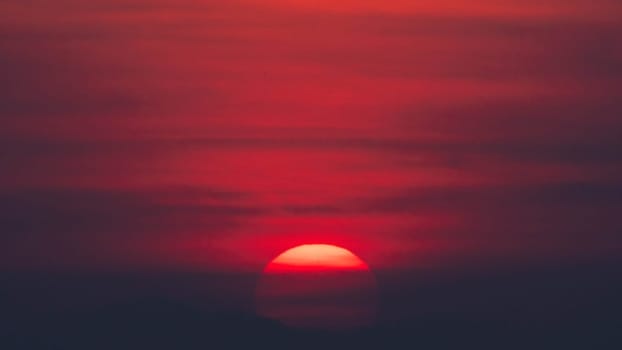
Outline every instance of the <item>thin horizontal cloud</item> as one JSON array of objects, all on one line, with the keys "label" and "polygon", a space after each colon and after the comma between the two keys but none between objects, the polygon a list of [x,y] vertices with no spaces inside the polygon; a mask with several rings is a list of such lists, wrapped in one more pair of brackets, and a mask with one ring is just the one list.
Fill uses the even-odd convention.
[{"label": "thin horizontal cloud", "polygon": [[[112,266],[137,258],[137,264],[143,264],[159,256],[162,261],[180,261],[189,256],[193,257],[207,254],[216,255],[220,253],[202,246],[207,242],[232,232],[246,219],[266,214],[267,209],[244,203],[248,201],[247,194],[218,188],[167,187],[163,188],[127,189],[82,189],[74,188],[54,189],[50,188],[3,191],[0,197],[0,250],[4,267],[27,266],[38,268],[56,268],[60,266]],[[200,254],[195,252],[198,248],[206,250]]]},{"label": "thin horizontal cloud", "polygon": [[79,240],[83,238],[87,240],[93,236],[104,235],[112,239],[122,239],[126,235],[150,235],[168,234],[172,231],[185,232],[199,228],[209,230],[224,228],[235,223],[236,217],[262,214],[263,210],[238,203],[247,196],[236,192],[218,189],[182,188],[146,189],[142,190],[74,189],[50,189],[6,191],[0,196],[0,226],[6,244],[6,239],[26,242],[47,237],[53,239],[69,235]]},{"label": "thin horizontal cloud", "polygon": [[592,181],[593,182],[557,182],[533,184],[521,184],[493,187],[488,186],[451,188],[453,187],[411,189],[392,195],[380,195],[376,198],[356,201],[363,211],[397,213],[403,212],[422,213],[433,211],[438,212],[465,212],[489,210],[493,216],[495,212],[506,210],[519,210],[526,207],[540,209],[571,206],[592,207],[618,207],[622,205],[622,184]]},{"label": "thin horizontal cloud", "polygon": [[620,79],[620,57],[622,50],[616,38],[621,26],[617,23],[606,20],[582,20],[563,18],[532,19],[496,17],[463,17],[419,15],[370,15],[340,18],[343,28],[337,33],[346,41],[346,37],[366,37],[368,41],[360,44],[346,43],[341,47],[324,47],[330,54],[324,50],[299,56],[318,60],[327,65],[333,65],[358,74],[377,77],[385,76],[403,79],[424,79],[437,78],[454,79],[505,80],[511,79],[528,80],[557,80],[564,81],[580,79],[596,80],[601,79],[608,81]]},{"label": "thin horizontal cloud", "polygon": [[[187,150],[199,152],[206,161],[223,152],[234,154],[241,152],[291,152],[296,155],[311,151],[323,153],[337,152],[344,156],[355,157],[363,153],[384,161],[369,161],[378,169],[390,168],[403,170],[414,169],[439,168],[460,169],[464,168],[483,173],[495,168],[502,168],[513,164],[527,166],[564,166],[577,170],[589,170],[593,173],[603,175],[620,166],[619,146],[621,141],[615,138],[615,127],[606,130],[594,129],[589,135],[587,126],[582,129],[571,129],[571,133],[581,130],[586,134],[574,137],[560,136],[566,130],[542,132],[538,137],[535,132],[518,132],[503,126],[498,130],[492,126],[488,133],[477,135],[486,128],[474,131],[476,135],[451,133],[447,133],[448,140],[429,139],[364,138],[281,137],[263,138],[196,138],[192,137],[174,138],[150,138],[130,140],[84,141],[3,140],[2,147],[8,151],[0,156],[6,170],[0,177],[9,183],[21,178],[26,181],[33,172],[45,171],[51,176],[55,174],[62,175],[69,172],[90,174],[99,169],[100,174],[105,174],[113,166],[123,166],[115,172],[119,174],[149,171],[152,158],[167,155],[183,154]],[[357,164],[341,164],[339,171],[356,171]],[[212,164],[215,170],[219,167],[220,161]],[[552,133],[548,139],[548,132]]]}]

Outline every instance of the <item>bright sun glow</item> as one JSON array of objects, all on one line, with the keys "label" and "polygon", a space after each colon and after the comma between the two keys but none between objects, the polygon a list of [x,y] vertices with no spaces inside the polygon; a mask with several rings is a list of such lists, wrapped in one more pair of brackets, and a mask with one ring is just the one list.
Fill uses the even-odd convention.
[{"label": "bright sun glow", "polygon": [[346,270],[369,270],[368,266],[358,257],[348,250],[337,246],[325,244],[306,244],[289,249],[278,256],[267,266],[265,272],[275,272],[284,270],[313,269]]}]

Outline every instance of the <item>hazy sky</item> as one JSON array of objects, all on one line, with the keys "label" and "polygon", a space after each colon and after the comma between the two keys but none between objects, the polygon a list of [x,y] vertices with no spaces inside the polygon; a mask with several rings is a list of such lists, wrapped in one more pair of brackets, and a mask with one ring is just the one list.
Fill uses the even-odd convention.
[{"label": "hazy sky", "polygon": [[477,262],[567,262],[614,258],[621,253],[622,150],[622,3],[617,0],[446,0],[442,1],[180,0],[3,0],[0,7],[0,262],[5,269],[176,269],[210,271],[257,271],[279,252],[301,243],[333,243],[352,249],[374,269],[409,268]]}]

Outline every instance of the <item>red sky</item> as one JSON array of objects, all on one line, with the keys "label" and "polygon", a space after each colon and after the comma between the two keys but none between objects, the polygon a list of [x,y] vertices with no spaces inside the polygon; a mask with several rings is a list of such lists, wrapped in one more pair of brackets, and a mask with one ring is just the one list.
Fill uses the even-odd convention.
[{"label": "red sky", "polygon": [[570,261],[613,258],[620,253],[618,213],[622,207],[621,160],[622,6],[618,0],[352,1],[272,0],[268,1],[158,0],[47,0],[28,1],[10,0],[0,3],[0,143],[0,262],[9,269],[88,268],[176,268],[211,271],[257,271],[281,251],[301,243],[331,243],[348,247],[374,268],[403,268],[481,262]]}]

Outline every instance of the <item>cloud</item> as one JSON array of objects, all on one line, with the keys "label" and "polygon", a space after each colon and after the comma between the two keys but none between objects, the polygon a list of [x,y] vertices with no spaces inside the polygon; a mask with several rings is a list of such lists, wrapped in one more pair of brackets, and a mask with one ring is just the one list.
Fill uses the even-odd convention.
[{"label": "cloud", "polygon": [[10,256],[23,258],[39,254],[56,256],[62,262],[66,253],[70,255],[83,250],[91,251],[99,246],[103,251],[115,247],[120,248],[137,243],[145,247],[162,239],[169,240],[173,238],[183,242],[185,236],[200,234],[210,237],[224,234],[236,226],[240,218],[261,215],[264,210],[238,202],[246,198],[246,194],[220,189],[178,187],[137,190],[87,189],[70,188],[62,189],[39,189],[4,191],[0,197],[0,240],[5,257]]},{"label": "cloud", "polygon": [[545,210],[549,208],[578,206],[583,208],[616,207],[622,204],[622,184],[595,181],[571,182],[560,182],[502,185],[494,186],[448,187],[410,189],[399,193],[369,198],[367,202],[363,200],[356,202],[363,203],[360,207],[363,211],[397,213],[403,212],[420,213],[430,212],[465,213],[489,211],[493,216],[495,212],[507,210],[520,211],[522,207],[531,210]]},{"label": "cloud", "polygon": [[[413,216],[413,229],[400,232],[403,242],[431,239],[453,246],[461,247],[465,252],[474,252],[485,255],[508,256],[518,256],[531,254],[535,257],[559,257],[565,254],[590,256],[597,252],[609,252],[620,243],[619,234],[622,224],[615,214],[622,206],[622,185],[618,182],[594,181],[566,182],[560,181],[534,184],[510,184],[503,186],[444,187],[411,189],[393,193],[382,193],[350,202],[349,206],[363,215],[401,214]],[[417,228],[417,219],[436,218],[440,225],[444,219],[447,223],[437,228],[426,229]]]}]

